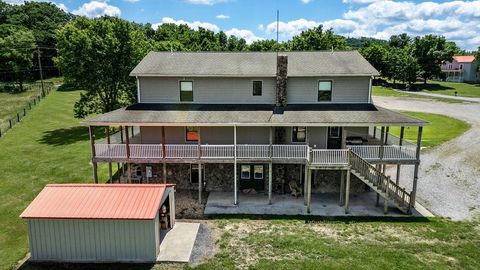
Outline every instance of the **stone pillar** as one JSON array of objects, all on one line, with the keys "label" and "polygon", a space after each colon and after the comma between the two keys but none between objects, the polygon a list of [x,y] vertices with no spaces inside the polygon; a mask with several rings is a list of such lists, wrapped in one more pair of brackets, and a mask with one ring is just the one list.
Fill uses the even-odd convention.
[{"label": "stone pillar", "polygon": [[279,107],[285,107],[287,104],[287,83],[288,57],[285,55],[278,55],[277,58],[276,82],[276,106]]}]

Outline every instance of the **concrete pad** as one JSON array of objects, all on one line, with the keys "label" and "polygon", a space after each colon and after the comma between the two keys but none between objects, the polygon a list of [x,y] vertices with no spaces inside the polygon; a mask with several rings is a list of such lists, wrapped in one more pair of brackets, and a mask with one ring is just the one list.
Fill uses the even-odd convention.
[{"label": "concrete pad", "polygon": [[189,262],[192,251],[200,225],[199,223],[176,222],[173,229],[169,230],[165,235],[161,242],[159,255],[157,258],[157,262],[183,262],[187,263]]},{"label": "concrete pad", "polygon": [[[387,215],[383,212],[383,200],[381,197],[379,207],[375,206],[376,198],[376,193],[370,192],[355,194],[350,195],[350,213],[346,215],[344,207],[339,205],[339,193],[312,194],[311,205],[311,212],[307,214],[307,207],[305,206],[303,197],[299,198],[292,197],[291,195],[272,195],[272,205],[268,205],[268,196],[265,194],[258,194],[252,195],[239,193],[238,205],[233,205],[233,192],[210,192],[204,213],[206,215],[237,214],[270,215],[290,215],[294,216],[298,215],[309,216],[364,216],[383,217],[387,216],[392,217],[406,217],[410,216],[403,213],[390,203]],[[423,215],[414,209],[413,216],[422,217]]]}]

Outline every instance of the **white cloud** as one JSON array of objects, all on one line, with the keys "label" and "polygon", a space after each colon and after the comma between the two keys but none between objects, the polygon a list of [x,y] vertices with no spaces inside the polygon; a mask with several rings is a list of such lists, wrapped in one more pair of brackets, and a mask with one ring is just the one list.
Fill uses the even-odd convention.
[{"label": "white cloud", "polygon": [[314,0],[302,0],[300,1],[304,4],[307,4],[313,1]]},{"label": "white cloud", "polygon": [[53,4],[57,6],[57,7],[65,12],[68,12],[68,9],[65,4],[61,3],[57,4],[59,3],[52,2]]},{"label": "white cloud", "polygon": [[227,0],[184,0],[187,2],[192,4],[207,5],[212,5],[224,2],[227,2]]},{"label": "white cloud", "polygon": [[255,35],[252,31],[244,29],[241,29],[233,28],[224,32],[228,36],[233,35],[239,38],[242,38],[246,40],[247,44],[250,44],[255,41],[259,40],[263,40],[264,38],[259,37]]},{"label": "white cloud", "polygon": [[[480,36],[480,1],[454,1],[437,3],[433,2],[422,2],[418,3],[403,1],[377,0],[343,0],[344,3],[360,4],[357,6],[351,7],[343,14],[342,18],[324,21],[307,20],[303,18],[286,22],[279,22],[279,32],[282,38],[288,39],[304,30],[323,24],[327,28],[332,28],[338,34],[354,37],[359,37],[363,36],[387,39],[392,35],[404,33],[415,36],[428,34],[443,35],[448,39],[454,41],[461,47],[469,50],[478,48]],[[276,22],[272,22],[263,28],[259,25],[259,29],[264,31],[268,34],[276,33]]]},{"label": "white cloud", "polygon": [[154,29],[158,28],[161,24],[168,23],[172,23],[178,25],[185,24],[189,26],[191,28],[196,30],[200,27],[210,30],[214,32],[219,32],[220,28],[216,25],[208,22],[202,22],[198,21],[190,22],[183,20],[176,20],[170,17],[163,17],[161,23],[152,24],[152,28]]},{"label": "white cloud", "polygon": [[85,3],[76,10],[75,9],[72,13],[76,15],[85,16],[90,18],[94,18],[104,16],[104,15],[111,16],[119,16],[121,15],[121,11],[118,7],[111,5],[110,5],[105,2],[95,1],[91,1],[87,3]]},{"label": "white cloud", "polygon": [[138,2],[141,0],[123,0],[127,2],[134,3]]},{"label": "white cloud", "polygon": [[215,17],[218,19],[229,19],[230,17],[230,16],[222,14],[220,14]]}]

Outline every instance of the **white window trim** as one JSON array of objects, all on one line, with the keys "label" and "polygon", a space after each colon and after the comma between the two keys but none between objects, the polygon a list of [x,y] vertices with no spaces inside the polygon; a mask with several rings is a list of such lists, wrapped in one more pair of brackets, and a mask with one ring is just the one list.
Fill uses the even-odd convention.
[{"label": "white window trim", "polygon": [[[252,80],[252,96],[255,97],[259,97],[263,96],[264,81],[262,80]],[[261,88],[261,95],[255,95],[253,94],[254,88],[253,90],[254,85],[254,81],[255,83],[256,81],[260,81],[262,85]]]},{"label": "white window trim", "polygon": [[[291,143],[296,144],[307,144],[308,142],[308,127],[306,126],[291,126]],[[305,142],[297,142],[293,140],[294,136],[293,137],[294,128],[296,127],[305,127]]]},{"label": "white window trim", "polygon": [[[195,88],[195,84],[193,79],[187,79],[185,78],[181,80],[178,80],[179,99],[179,103],[193,103],[195,101],[194,94]],[[192,84],[192,101],[181,101],[181,91],[182,93],[181,86],[181,82],[191,82]]]},{"label": "white window trim", "polygon": [[[329,78],[325,79],[319,79],[317,80],[316,89],[316,97],[317,103],[332,103],[333,101],[334,84],[334,80],[332,79],[328,79]],[[325,81],[330,81],[331,83],[331,100],[327,101],[318,101],[318,93],[320,92],[319,87],[319,83],[322,82],[327,82]],[[326,92],[325,90],[324,92]]]},{"label": "white window trim", "polygon": [[[255,180],[259,180],[264,179],[264,169],[265,171],[264,165],[254,164],[253,167],[254,168],[253,171],[254,178]],[[262,176],[261,178],[257,178],[255,174],[255,167],[257,166],[261,166],[262,168]]]},{"label": "white window trim", "polygon": [[[248,164],[241,164],[240,167],[240,178],[243,180],[250,180],[251,178],[251,166],[250,164],[246,165]],[[248,178],[243,177],[242,165],[243,166],[247,166],[249,169],[248,174],[249,172]]]}]

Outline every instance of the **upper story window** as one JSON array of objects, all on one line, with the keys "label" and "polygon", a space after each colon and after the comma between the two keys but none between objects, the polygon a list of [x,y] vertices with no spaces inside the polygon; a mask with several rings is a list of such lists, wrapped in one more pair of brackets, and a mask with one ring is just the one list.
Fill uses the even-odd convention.
[{"label": "upper story window", "polygon": [[186,127],[185,130],[185,138],[186,142],[198,142],[199,136],[198,127]]},{"label": "upper story window", "polygon": [[332,81],[330,80],[326,81],[318,81],[318,101],[331,101],[332,97]]},{"label": "upper story window", "polygon": [[306,142],[306,127],[292,127],[292,142]]},{"label": "upper story window", "polygon": [[263,81],[253,81],[253,96],[262,96]]},{"label": "upper story window", "polygon": [[193,81],[180,81],[180,101],[186,101],[184,102],[193,101]]}]

